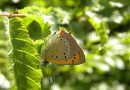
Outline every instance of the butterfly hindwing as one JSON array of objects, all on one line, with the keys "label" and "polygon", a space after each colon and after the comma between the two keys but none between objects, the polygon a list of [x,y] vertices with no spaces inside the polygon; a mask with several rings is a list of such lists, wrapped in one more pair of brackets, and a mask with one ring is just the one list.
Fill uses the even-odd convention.
[{"label": "butterfly hindwing", "polygon": [[47,48],[46,53],[46,57],[49,61],[49,59],[53,60],[51,59],[56,60],[54,59],[58,60],[61,60],[68,59],[71,57],[69,56],[71,52],[70,49],[70,47],[69,42],[65,39],[62,38],[59,34],[55,34],[54,36],[53,34],[53,38],[52,36],[49,43],[48,42],[49,46]]},{"label": "butterfly hindwing", "polygon": [[64,65],[73,64],[80,64],[84,62],[85,62],[85,57],[83,51],[79,45],[77,43],[74,37],[69,33],[63,30],[61,30],[61,31],[51,36],[51,37],[47,46],[47,47],[45,51],[45,60],[46,60],[55,64],[66,64]]}]

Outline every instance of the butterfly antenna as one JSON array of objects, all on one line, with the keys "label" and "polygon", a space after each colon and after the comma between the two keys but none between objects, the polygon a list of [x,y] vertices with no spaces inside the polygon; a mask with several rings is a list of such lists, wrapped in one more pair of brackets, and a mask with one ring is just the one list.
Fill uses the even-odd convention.
[{"label": "butterfly antenna", "polygon": [[50,70],[52,81],[53,83],[54,81],[54,76],[52,68],[52,65],[50,69]]},{"label": "butterfly antenna", "polygon": [[53,72],[52,68],[51,64],[48,70],[48,73],[50,73],[50,77],[52,78],[49,78],[49,82],[54,82]]}]

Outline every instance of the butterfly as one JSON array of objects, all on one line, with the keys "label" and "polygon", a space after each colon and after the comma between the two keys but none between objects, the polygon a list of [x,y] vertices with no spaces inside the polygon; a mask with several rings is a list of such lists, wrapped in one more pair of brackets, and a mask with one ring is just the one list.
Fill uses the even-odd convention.
[{"label": "butterfly", "polygon": [[61,29],[61,30],[55,33],[50,37],[49,41],[45,50],[45,54],[44,57],[45,61],[43,62],[51,62],[53,64],[71,65],[76,65],[81,64],[85,62],[85,56],[83,51],[76,41],[74,37],[72,36],[70,32],[68,32],[63,29]]}]

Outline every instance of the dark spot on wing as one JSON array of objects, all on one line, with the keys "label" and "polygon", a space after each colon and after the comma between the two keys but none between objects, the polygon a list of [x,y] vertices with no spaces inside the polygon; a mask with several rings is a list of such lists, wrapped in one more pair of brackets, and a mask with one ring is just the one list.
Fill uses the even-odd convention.
[{"label": "dark spot on wing", "polygon": [[74,58],[75,59],[76,59],[75,55]]},{"label": "dark spot on wing", "polygon": [[58,58],[58,56],[55,57]]}]

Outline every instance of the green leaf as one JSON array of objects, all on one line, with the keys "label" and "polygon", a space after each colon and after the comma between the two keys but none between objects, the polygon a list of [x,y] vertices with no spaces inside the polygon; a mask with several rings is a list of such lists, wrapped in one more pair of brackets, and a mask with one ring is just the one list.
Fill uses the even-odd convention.
[{"label": "green leaf", "polygon": [[33,42],[33,40],[31,40],[29,36],[28,31],[23,25],[19,18],[13,18],[11,19],[10,20],[10,38],[12,46],[13,52],[12,51],[13,55],[14,70],[17,86],[18,90],[41,90],[41,82],[40,84],[41,80],[42,74],[40,67],[39,69],[40,61],[40,55],[38,54]]},{"label": "green leaf", "polygon": [[106,23],[99,17],[94,13],[90,12],[91,11],[86,11],[86,16],[88,20],[96,31],[97,33],[100,37],[100,39],[103,46],[106,42],[107,42],[108,38],[107,32],[108,28]]},{"label": "green leaf", "polygon": [[45,38],[50,34],[50,28],[51,28],[50,24],[51,26],[50,22],[45,22],[46,16],[45,18],[45,14],[50,13],[48,12],[52,9],[50,8],[46,8],[48,9],[43,8],[39,8],[34,6],[32,7],[27,7],[19,11],[23,13],[23,14],[27,14],[27,17],[21,19],[22,22],[26,27],[29,31],[29,33],[30,37],[34,40],[41,39],[43,40]]}]

